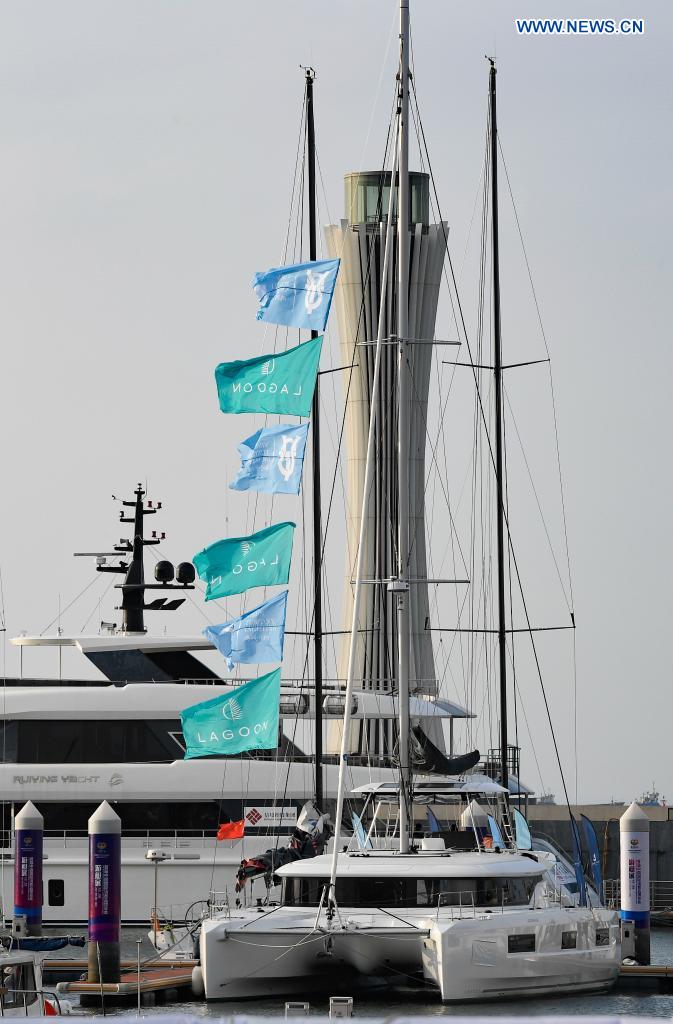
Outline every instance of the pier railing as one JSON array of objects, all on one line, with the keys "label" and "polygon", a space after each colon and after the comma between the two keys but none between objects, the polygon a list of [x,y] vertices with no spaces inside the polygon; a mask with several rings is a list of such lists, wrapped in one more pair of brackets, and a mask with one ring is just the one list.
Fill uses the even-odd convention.
[{"label": "pier railing", "polygon": [[[660,912],[666,910],[673,910],[673,881],[665,880],[650,881],[650,904],[652,912]],[[606,879],[603,884],[604,893],[603,894],[604,904],[608,907],[616,909],[620,908],[620,879]]]}]

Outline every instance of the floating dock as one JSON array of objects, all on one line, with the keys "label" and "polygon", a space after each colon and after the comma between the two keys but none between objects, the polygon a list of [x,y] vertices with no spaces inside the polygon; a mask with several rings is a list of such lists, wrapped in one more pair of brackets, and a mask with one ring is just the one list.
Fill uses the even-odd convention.
[{"label": "floating dock", "polygon": [[[135,963],[130,970],[125,962],[120,981],[116,983],[102,983],[83,980],[61,981],[56,986],[59,995],[78,995],[82,1006],[122,1005],[137,1001],[139,994],[141,1002],[146,1005],[158,1002],[174,1001],[192,997],[192,971],[198,960],[182,960],[173,962],[154,962],[142,965],[139,973]],[[69,969],[75,969],[75,963],[80,964],[86,972],[86,961],[67,961]],[[58,960],[48,961],[48,970],[60,969]]]},{"label": "floating dock", "polygon": [[673,991],[673,965],[629,965],[623,964],[620,968],[617,988],[623,991],[636,989],[666,992]]}]

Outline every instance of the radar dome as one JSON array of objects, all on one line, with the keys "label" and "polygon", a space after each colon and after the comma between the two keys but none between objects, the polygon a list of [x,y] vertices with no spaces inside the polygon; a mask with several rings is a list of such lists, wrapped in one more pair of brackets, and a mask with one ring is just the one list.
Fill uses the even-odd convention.
[{"label": "radar dome", "polygon": [[172,581],[174,577],[174,568],[171,562],[164,560],[160,560],[155,567],[155,579],[161,583],[168,583]]},{"label": "radar dome", "polygon": [[191,562],[182,562],[177,566],[176,575],[176,579],[178,583],[187,585],[193,583],[195,579],[195,569]]}]

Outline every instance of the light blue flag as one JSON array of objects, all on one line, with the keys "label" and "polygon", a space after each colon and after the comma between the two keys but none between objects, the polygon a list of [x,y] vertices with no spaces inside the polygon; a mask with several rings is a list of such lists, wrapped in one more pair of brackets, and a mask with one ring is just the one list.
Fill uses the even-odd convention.
[{"label": "light blue flag", "polygon": [[223,539],[209,546],[194,556],[192,560],[200,579],[206,582],[205,601],[244,592],[255,586],[283,585],[288,583],[295,526],[294,522],[284,522],[267,528],[245,537]]},{"label": "light blue flag", "polygon": [[203,756],[227,756],[249,750],[266,749],[276,749],[278,742],[280,687],[280,668],[231,690],[226,694],[185,709],[181,712],[182,730],[185,743],[185,759]]},{"label": "light blue flag", "polygon": [[283,655],[284,636],[288,591],[286,590],[240,616],[224,624],[206,627],[202,632],[226,659],[229,670],[233,670],[236,664],[258,664],[282,661]]},{"label": "light blue flag", "polygon": [[505,843],[500,829],[494,818],[490,814],[487,817],[490,831],[494,847],[498,847],[502,850],[505,849]]},{"label": "light blue flag", "polygon": [[284,424],[261,429],[239,444],[238,449],[241,460],[241,468],[236,478],[229,486],[233,490],[298,494],[301,480],[308,427],[307,423],[299,425]]},{"label": "light blue flag", "polygon": [[527,820],[523,814],[517,809],[513,807],[513,816],[515,827],[515,837],[517,849],[522,850],[532,850],[532,838]]},{"label": "light blue flag", "polygon": [[359,848],[360,850],[371,849],[373,848],[371,840],[368,839],[361,819],[354,811],[352,814],[353,832],[357,839]]},{"label": "light blue flag", "polygon": [[339,259],[314,261],[291,266],[275,268],[254,275],[253,287],[260,303],[256,319],[285,326],[323,331],[326,325],[340,263]]},{"label": "light blue flag", "polygon": [[432,810],[428,807],[426,811],[430,833],[433,835],[439,835],[441,832],[441,827],[438,820]]}]

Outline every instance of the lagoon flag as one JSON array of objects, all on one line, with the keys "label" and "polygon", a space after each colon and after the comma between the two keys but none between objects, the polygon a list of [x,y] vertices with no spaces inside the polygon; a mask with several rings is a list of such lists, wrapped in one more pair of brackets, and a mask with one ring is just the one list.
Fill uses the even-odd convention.
[{"label": "lagoon flag", "polygon": [[253,287],[260,303],[256,319],[285,326],[323,331],[327,323],[340,260],[331,259],[271,269],[254,275]]},{"label": "lagoon flag", "polygon": [[322,335],[279,353],[219,364],[215,371],[220,409],[225,413],[264,413],[305,416],[310,414],[321,351]]},{"label": "lagoon flag", "polygon": [[276,669],[270,673],[234,688],[226,694],[187,708],[181,712],[182,730],[185,743],[185,759],[203,756],[227,756],[249,750],[266,749],[276,749],[278,742],[280,687],[280,669]]},{"label": "lagoon flag", "polygon": [[203,631],[204,636],[209,639],[226,660],[229,670],[233,670],[236,664],[256,664],[282,661],[283,655],[284,636],[288,591],[286,590],[225,624],[206,627]]},{"label": "lagoon flag", "polygon": [[284,424],[260,429],[237,446],[241,461],[241,468],[235,480],[228,486],[232,489],[243,491],[251,490],[261,492],[298,494],[301,480],[308,427],[308,423],[297,425]]},{"label": "lagoon flag", "polygon": [[191,559],[200,578],[206,583],[205,601],[243,592],[253,587],[280,585],[288,583],[295,523],[283,522],[244,537],[224,539],[209,545]]}]

